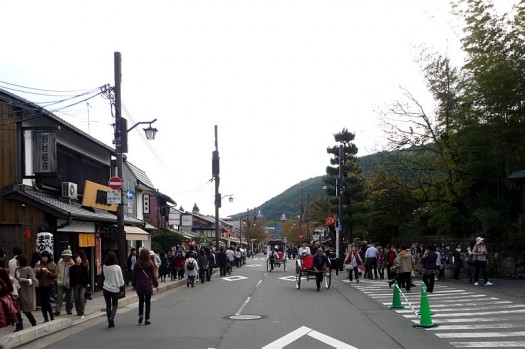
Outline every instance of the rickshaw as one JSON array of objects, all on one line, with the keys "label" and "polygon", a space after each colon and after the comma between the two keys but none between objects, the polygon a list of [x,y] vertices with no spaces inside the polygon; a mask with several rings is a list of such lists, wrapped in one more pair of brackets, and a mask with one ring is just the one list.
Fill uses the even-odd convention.
[{"label": "rickshaw", "polygon": [[[314,256],[310,255],[304,255],[297,258],[296,261],[296,288],[300,290],[301,282],[301,278],[305,276],[307,281],[311,279],[315,280],[317,272],[313,270],[313,260]],[[325,265],[322,271],[319,271],[323,274],[323,278],[324,284],[326,289],[329,289],[331,285],[331,265]]]},{"label": "rickshaw", "polygon": [[269,240],[267,250],[266,256],[267,255],[266,267],[268,272],[271,272],[271,263],[270,259],[272,247],[274,247],[277,254],[274,259],[274,268],[283,266],[283,270],[286,271],[287,269],[287,259],[286,254],[284,248],[284,243],[280,240]]}]

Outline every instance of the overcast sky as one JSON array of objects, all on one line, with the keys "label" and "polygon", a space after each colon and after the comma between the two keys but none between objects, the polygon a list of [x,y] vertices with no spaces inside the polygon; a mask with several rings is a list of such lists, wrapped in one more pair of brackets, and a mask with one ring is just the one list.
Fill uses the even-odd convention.
[{"label": "overcast sky", "polygon": [[[235,195],[233,204],[224,199],[220,215],[225,216],[254,208],[303,180],[324,174],[330,158],[326,152],[327,147],[336,145],[333,136],[344,128],[355,133],[360,156],[376,152],[385,144],[377,111],[400,98],[402,86],[415,94],[431,112],[432,106],[416,59],[424,46],[447,55],[457,62],[462,60],[459,42],[462,25],[450,12],[449,1],[396,0],[336,1],[281,0],[197,1],[95,1],[80,3],[72,1],[0,1],[3,48],[0,58],[0,80],[28,87],[64,91],[89,89],[107,84],[114,85],[113,54],[118,50],[122,55],[122,97],[129,128],[134,122],[159,120],[153,125],[160,130],[155,141],[144,141],[140,125],[129,134],[129,161],[145,171],[158,189],[190,212],[196,202],[202,213],[214,215],[214,184],[210,181],[212,152],[215,148],[214,128],[217,124],[221,171],[220,193]],[[56,113],[61,117],[109,145],[113,140],[112,117],[108,101],[100,96]],[[51,101],[58,98],[11,91],[35,102]],[[498,0],[508,5],[517,1]]]}]

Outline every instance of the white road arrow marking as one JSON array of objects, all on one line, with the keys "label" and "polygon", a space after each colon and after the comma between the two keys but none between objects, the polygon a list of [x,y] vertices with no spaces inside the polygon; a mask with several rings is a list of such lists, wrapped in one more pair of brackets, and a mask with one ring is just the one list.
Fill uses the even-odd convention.
[{"label": "white road arrow marking", "polygon": [[328,336],[304,326],[302,326],[296,330],[286,335],[261,348],[264,349],[281,349],[302,337],[307,335],[319,341],[338,349],[357,349],[357,348],[340,341],[334,338]]},{"label": "white road arrow marking", "polygon": [[247,277],[241,276],[232,276],[228,277],[225,277],[221,278],[222,280],[231,281],[236,281],[240,280],[247,279]]}]

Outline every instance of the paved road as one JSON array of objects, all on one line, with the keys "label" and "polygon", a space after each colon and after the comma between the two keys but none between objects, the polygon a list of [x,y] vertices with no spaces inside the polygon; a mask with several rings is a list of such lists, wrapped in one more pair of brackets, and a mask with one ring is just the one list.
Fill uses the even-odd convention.
[{"label": "paved road", "polygon": [[[131,303],[119,309],[115,329],[108,329],[103,313],[98,310],[86,321],[79,321],[76,325],[39,339],[31,344],[20,347],[25,349],[40,348],[121,348],[128,345],[161,348],[171,346],[209,349],[232,348],[307,348],[411,348],[440,349],[458,347],[457,342],[465,343],[473,338],[458,338],[448,333],[473,332],[472,328],[461,330],[444,327],[444,322],[436,329],[415,329],[412,322],[419,322],[414,312],[407,309],[398,312],[388,309],[392,299],[392,292],[384,280],[373,281],[363,280],[358,284],[345,282],[343,273],[333,277],[331,288],[316,292],[314,280],[303,280],[300,291],[296,289],[294,269],[290,262],[286,273],[281,266],[271,273],[266,272],[265,259],[258,258],[248,261],[249,265],[236,269],[231,277],[221,279],[216,274],[210,283],[198,284],[194,288],[178,287],[154,296],[151,326],[138,325],[136,303]],[[450,319],[455,320],[445,325],[477,323],[490,323],[498,326],[511,321],[514,327],[500,331],[509,332],[524,331],[519,325],[525,314],[516,313],[493,315],[487,312],[496,312],[512,304],[516,307],[506,308],[513,311],[523,308],[524,298],[496,293],[498,289],[494,288],[490,297],[486,293],[487,288],[475,288],[464,282],[447,281],[438,283],[435,294],[431,295],[430,301],[434,314],[433,319],[436,323]],[[487,313],[483,317],[497,319],[490,321],[475,321],[473,316],[448,316],[454,311],[458,312],[460,308],[480,306]],[[421,289],[416,287],[411,295],[407,296],[417,309]],[[479,341],[476,335],[476,342],[496,343],[501,337],[489,337]],[[515,335],[516,344],[523,340]],[[460,292],[465,286],[470,287],[468,291]],[[239,314],[240,320],[231,319]],[[509,317],[513,320],[497,320]],[[489,331],[481,328],[480,333]],[[255,319],[249,319],[252,314]]]},{"label": "paved road", "polygon": [[[522,281],[504,280],[493,281],[496,286],[475,286],[465,281],[448,280],[437,282],[433,293],[428,295],[428,301],[430,305],[432,323],[438,326],[425,330],[437,337],[445,340],[454,347],[459,348],[525,348],[525,304],[523,296],[525,292]],[[359,283],[347,283],[362,292],[372,299],[386,306],[392,305],[394,299],[392,291],[383,280],[364,280]],[[423,311],[419,305],[422,299],[421,284],[416,282],[419,287],[413,288],[411,293],[401,293],[400,298],[405,308],[394,310],[400,315],[416,324],[420,323],[419,311]]]}]

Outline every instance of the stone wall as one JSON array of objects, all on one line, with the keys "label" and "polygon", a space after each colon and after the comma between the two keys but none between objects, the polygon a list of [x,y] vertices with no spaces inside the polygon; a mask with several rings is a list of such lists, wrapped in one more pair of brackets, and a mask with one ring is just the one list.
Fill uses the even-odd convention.
[{"label": "stone wall", "polygon": [[517,253],[513,253],[502,251],[495,253],[491,254],[490,258],[489,269],[489,274],[491,277],[500,278],[525,279],[525,252]]}]

